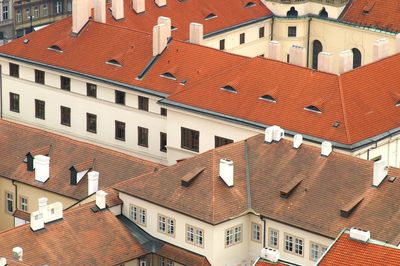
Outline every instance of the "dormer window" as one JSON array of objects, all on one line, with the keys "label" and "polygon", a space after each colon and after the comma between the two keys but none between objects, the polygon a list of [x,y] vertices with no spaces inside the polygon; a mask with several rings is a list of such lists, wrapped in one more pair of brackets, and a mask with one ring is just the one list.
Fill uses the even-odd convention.
[{"label": "dormer window", "polygon": [[396,107],[400,107],[400,100],[396,102],[398,103],[395,104]]},{"label": "dormer window", "polygon": [[304,108],[305,110],[317,113],[322,113],[322,111],[317,107],[313,105],[311,105],[309,106]]},{"label": "dormer window", "polygon": [[53,45],[51,46],[47,49],[58,52],[63,52],[63,50],[57,45]]},{"label": "dormer window", "polygon": [[213,19],[217,17],[218,16],[213,13],[208,14],[205,18],[205,20],[208,20]]},{"label": "dormer window", "polygon": [[237,90],[231,86],[229,85],[227,85],[223,87],[220,89],[231,93],[237,93]]},{"label": "dormer window", "polygon": [[166,72],[162,74],[159,76],[166,78],[174,80],[176,80],[176,78],[173,74],[169,72]]},{"label": "dormer window", "polygon": [[259,98],[259,99],[270,102],[275,103],[276,103],[276,99],[274,98],[270,95],[264,95]]},{"label": "dormer window", "polygon": [[115,60],[116,59],[112,59],[106,62],[106,64],[109,64],[115,66],[121,67],[122,66],[119,61]]},{"label": "dormer window", "polygon": [[246,8],[254,7],[256,4],[255,3],[250,1],[251,2],[249,2],[245,5],[245,9]]},{"label": "dormer window", "polygon": [[178,28],[172,25],[171,26],[171,31],[174,31],[178,29]]}]

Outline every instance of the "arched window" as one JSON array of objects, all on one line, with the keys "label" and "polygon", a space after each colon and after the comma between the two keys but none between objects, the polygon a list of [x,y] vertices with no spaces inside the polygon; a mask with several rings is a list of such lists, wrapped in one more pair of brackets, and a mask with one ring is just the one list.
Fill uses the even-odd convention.
[{"label": "arched window", "polygon": [[319,12],[319,16],[322,17],[327,18],[328,17],[328,13],[324,7],[323,7],[321,11]]},{"label": "arched window", "polygon": [[362,56],[360,50],[356,49],[358,48],[354,48],[352,49],[353,55],[353,67],[354,69],[360,67],[361,65],[362,60]]},{"label": "arched window", "polygon": [[318,67],[318,54],[323,51],[323,47],[320,41],[316,40],[314,40],[313,45],[312,62],[312,67],[313,69],[317,69]]},{"label": "arched window", "polygon": [[298,11],[293,7],[291,7],[289,11],[287,13],[287,17],[297,17],[298,15]]}]

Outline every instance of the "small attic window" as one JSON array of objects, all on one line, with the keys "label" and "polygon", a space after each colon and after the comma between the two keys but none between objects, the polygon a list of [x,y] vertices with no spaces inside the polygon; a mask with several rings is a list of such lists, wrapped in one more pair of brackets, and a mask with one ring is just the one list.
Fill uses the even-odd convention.
[{"label": "small attic window", "polygon": [[28,39],[24,39],[23,42],[24,44],[28,44],[30,40]]},{"label": "small attic window", "polygon": [[180,84],[181,85],[183,86],[186,85],[187,81],[186,79],[185,79],[181,81]]},{"label": "small attic window", "polygon": [[231,86],[229,85],[227,85],[223,87],[220,89],[231,93],[237,93],[237,90]]},{"label": "small attic window", "polygon": [[63,50],[57,45],[53,45],[51,46],[47,49],[58,52],[63,52]]},{"label": "small attic window", "polygon": [[173,74],[169,72],[166,72],[162,74],[159,76],[166,78],[174,80],[176,80],[176,78]]},{"label": "small attic window", "polygon": [[123,66],[119,63],[120,62],[114,59],[112,59],[106,62],[106,64],[108,64],[120,67]]},{"label": "small attic window", "polygon": [[264,95],[259,98],[259,99],[270,102],[276,103],[276,99],[274,98],[270,95]]},{"label": "small attic window", "polygon": [[171,26],[171,31],[174,31],[178,29],[178,28],[172,25]]},{"label": "small attic window", "polygon": [[246,8],[254,7],[256,4],[255,3],[250,1],[251,2],[249,2],[245,5],[245,9]]},{"label": "small attic window", "polygon": [[396,102],[398,103],[395,104],[396,107],[400,107],[400,100]]},{"label": "small attic window", "polygon": [[313,105],[311,105],[309,106],[304,108],[305,110],[317,113],[322,113],[322,111],[317,107]]},{"label": "small attic window", "polygon": [[205,20],[208,20],[213,19],[217,17],[218,16],[213,13],[208,14],[205,18]]}]

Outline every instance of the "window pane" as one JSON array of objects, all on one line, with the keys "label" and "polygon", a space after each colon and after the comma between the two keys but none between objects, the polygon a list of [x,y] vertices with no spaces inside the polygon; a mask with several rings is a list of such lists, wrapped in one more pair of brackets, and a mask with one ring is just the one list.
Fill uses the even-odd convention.
[{"label": "window pane", "polygon": [[45,82],[45,73],[44,71],[36,70],[35,70],[35,82],[40,84],[44,84]]},{"label": "window pane", "polygon": [[148,147],[148,129],[146,128],[138,127],[138,144],[139,146]]},{"label": "window pane", "polygon": [[96,98],[97,96],[97,85],[89,83],[87,83],[87,96]]},{"label": "window pane", "polygon": [[35,117],[41,119],[45,120],[45,102],[41,100],[35,99]]},{"label": "window pane", "polygon": [[67,107],[61,106],[61,124],[66,126],[70,126],[71,124],[71,109]]},{"label": "window pane", "polygon": [[138,97],[138,108],[141,110],[148,111],[149,109],[149,99],[145,97],[139,96]]},{"label": "window pane", "polygon": [[189,129],[181,127],[181,148],[187,149],[198,152],[199,150],[199,131]]},{"label": "window pane", "polygon": [[234,142],[233,141],[233,140],[217,136],[215,136],[215,148],[226,145]]},{"label": "window pane", "polygon": [[62,90],[70,91],[70,78],[62,76],[60,76],[60,86]]},{"label": "window pane", "polygon": [[97,131],[97,116],[93,114],[87,113],[87,131],[89,132],[96,133]]},{"label": "window pane", "polygon": [[167,152],[167,147],[166,149],[167,141],[167,134],[162,132],[160,132],[160,151],[165,152]]},{"label": "window pane", "polygon": [[125,141],[125,124],[124,122],[116,121],[115,122],[115,137],[116,139]]},{"label": "window pane", "polygon": [[9,95],[10,99],[10,111],[17,112],[19,113],[19,94],[11,93],[11,91]]},{"label": "window pane", "polygon": [[9,63],[9,72],[10,76],[17,77],[19,77],[19,65],[11,63]]},{"label": "window pane", "polygon": [[116,90],[115,93],[115,101],[118,105],[119,104],[125,105],[125,97],[126,99],[125,95],[126,96],[125,92]]}]

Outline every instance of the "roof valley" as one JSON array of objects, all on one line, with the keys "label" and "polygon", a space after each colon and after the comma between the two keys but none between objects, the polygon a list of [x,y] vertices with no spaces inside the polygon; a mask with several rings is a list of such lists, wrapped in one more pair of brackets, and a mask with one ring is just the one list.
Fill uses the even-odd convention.
[{"label": "roof valley", "polygon": [[344,99],[343,89],[342,84],[342,77],[340,74],[338,77],[339,87],[339,89],[341,101],[343,113],[343,117],[345,126],[345,130],[347,141],[348,143],[352,143],[351,140],[351,136],[350,138],[348,123],[347,118],[346,105]]}]

